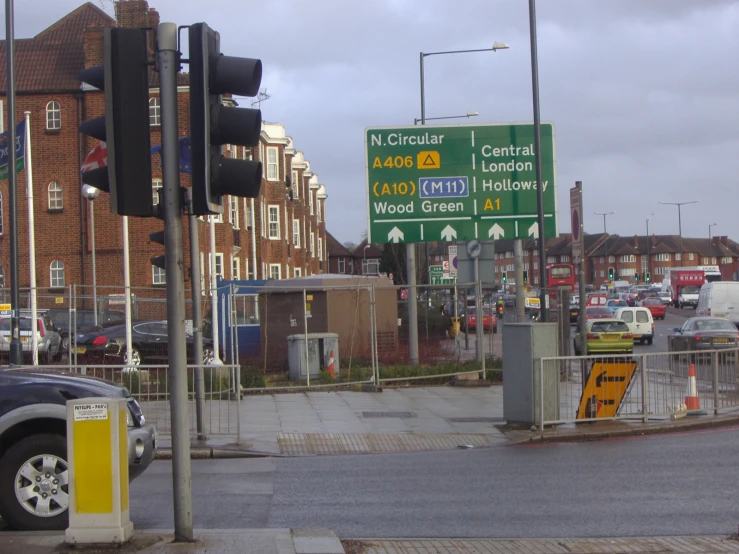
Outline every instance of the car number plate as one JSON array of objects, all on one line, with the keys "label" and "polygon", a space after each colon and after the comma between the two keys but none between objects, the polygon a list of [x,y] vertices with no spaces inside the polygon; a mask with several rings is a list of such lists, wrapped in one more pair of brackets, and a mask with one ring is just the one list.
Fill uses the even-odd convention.
[{"label": "car number plate", "polygon": [[725,343],[729,342],[729,339],[727,338],[714,338],[713,341],[713,343]]},{"label": "car number plate", "polygon": [[621,335],[605,334],[607,335],[603,335],[602,338],[604,340],[617,340],[620,336]]},{"label": "car number plate", "polygon": [[78,347],[74,349],[74,352],[78,354],[85,354],[86,352],[86,347]]},{"label": "car number plate", "polygon": [[28,337],[20,337],[20,341],[22,342],[26,342],[28,341]]}]

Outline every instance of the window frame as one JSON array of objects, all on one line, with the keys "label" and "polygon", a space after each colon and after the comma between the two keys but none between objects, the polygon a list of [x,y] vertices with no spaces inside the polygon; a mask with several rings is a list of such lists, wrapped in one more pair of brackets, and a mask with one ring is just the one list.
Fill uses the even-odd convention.
[{"label": "window frame", "polygon": [[45,127],[46,131],[56,132],[61,130],[61,107],[60,103],[54,100],[52,100],[47,103],[45,108],[46,112],[45,123]]},{"label": "window frame", "polygon": [[152,286],[166,286],[166,271],[163,269],[156,266],[152,265]]},{"label": "window frame", "polygon": [[281,235],[280,222],[280,206],[276,204],[267,204],[268,224],[268,236],[269,240],[280,240]]},{"label": "window frame", "polygon": [[[63,188],[61,184],[56,180],[49,181],[47,188],[47,203],[49,211],[61,211],[64,209]],[[52,189],[53,184],[57,188]]]},{"label": "window frame", "polygon": [[149,99],[149,125],[152,127],[161,127],[161,102],[160,97],[155,96]]},{"label": "window frame", "polygon": [[65,265],[63,261],[57,259],[52,261],[49,266],[50,274],[50,288],[55,289],[60,289],[65,287]]},{"label": "window frame", "polygon": [[[281,278],[281,264],[277,263],[278,264],[271,263],[269,264],[268,265],[268,278],[271,279],[280,280]],[[273,276],[273,269],[277,269],[277,276],[275,279]]]},{"label": "window frame", "polygon": [[[266,149],[266,180],[273,182],[279,182],[279,148],[275,146],[268,146]],[[274,154],[274,160],[270,159],[272,154]]]},{"label": "window frame", "polygon": [[163,179],[159,178],[152,178],[152,201],[154,206],[158,205],[160,201],[160,192],[163,187]]},{"label": "window frame", "polygon": [[292,218],[293,226],[293,245],[296,249],[300,249],[301,247],[300,224],[300,220],[296,218]]}]

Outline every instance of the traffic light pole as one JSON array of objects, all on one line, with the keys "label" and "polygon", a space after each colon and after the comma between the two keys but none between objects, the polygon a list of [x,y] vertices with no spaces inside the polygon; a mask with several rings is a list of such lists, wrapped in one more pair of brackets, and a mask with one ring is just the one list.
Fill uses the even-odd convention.
[{"label": "traffic light pole", "polygon": [[188,418],[187,365],[185,331],[184,260],[182,230],[182,200],[179,175],[177,72],[179,67],[179,55],[177,49],[177,26],[173,23],[160,23],[158,30],[158,61],[161,91],[163,196],[162,211],[164,222],[169,355],[170,407],[171,411],[174,532],[176,541],[193,541],[193,528],[191,486],[191,472]]}]

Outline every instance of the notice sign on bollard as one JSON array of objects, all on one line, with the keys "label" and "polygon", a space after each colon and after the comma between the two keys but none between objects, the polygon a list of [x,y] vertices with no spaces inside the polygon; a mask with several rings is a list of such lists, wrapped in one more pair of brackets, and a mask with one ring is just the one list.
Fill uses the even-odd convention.
[{"label": "notice sign on bollard", "polygon": [[66,531],[66,543],[73,544],[108,543],[118,544],[128,541],[133,535],[133,527],[129,515],[128,467],[127,446],[127,401],[123,398],[88,398],[81,400],[71,400],[67,402],[67,425],[69,472],[69,527]]}]

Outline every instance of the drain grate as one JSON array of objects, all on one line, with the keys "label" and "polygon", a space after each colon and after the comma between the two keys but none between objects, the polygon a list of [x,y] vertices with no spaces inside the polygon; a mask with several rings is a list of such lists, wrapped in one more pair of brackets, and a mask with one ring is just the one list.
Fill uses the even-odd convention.
[{"label": "drain grate", "polygon": [[506,420],[502,417],[455,417],[451,418],[446,418],[449,422],[470,423],[498,422],[503,422]]},{"label": "drain grate", "polygon": [[366,412],[362,412],[362,417],[367,418],[411,418],[415,416],[412,412],[404,411],[375,412],[368,412],[364,411]]}]

